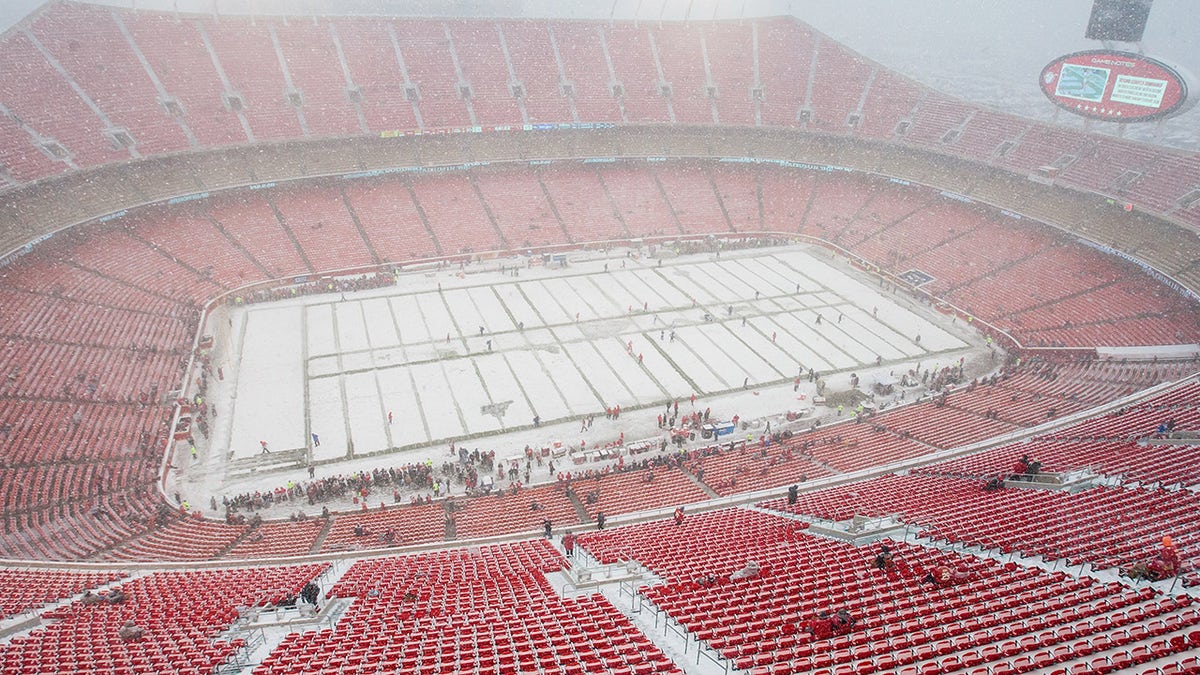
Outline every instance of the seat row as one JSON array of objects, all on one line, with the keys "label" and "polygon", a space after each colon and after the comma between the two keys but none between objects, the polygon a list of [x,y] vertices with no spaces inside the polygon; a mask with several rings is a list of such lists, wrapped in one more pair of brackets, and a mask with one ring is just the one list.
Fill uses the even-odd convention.
[{"label": "seat row", "polygon": [[[23,66],[5,85],[6,103],[27,130],[57,142],[57,153],[34,150],[21,126],[5,120],[1,161],[16,181],[32,181],[76,166],[89,167],[135,157],[274,140],[372,135],[399,130],[583,122],[781,126],[902,143],[987,162],[1006,146],[1000,164],[1026,174],[1068,156],[1078,158],[1060,180],[1077,187],[1112,195],[1114,179],[1126,170],[1144,173],[1123,191],[1156,212],[1169,212],[1200,176],[1195,157],[986,111],[927,89],[861,57],[802,23],[784,18],[704,24],[661,22],[651,26],[623,22],[443,20],[320,17],[314,23],[186,16],[75,5],[52,6],[0,44],[4,59]],[[393,45],[384,59],[374,57],[377,44]],[[1194,208],[1180,214],[1195,223]]]}]

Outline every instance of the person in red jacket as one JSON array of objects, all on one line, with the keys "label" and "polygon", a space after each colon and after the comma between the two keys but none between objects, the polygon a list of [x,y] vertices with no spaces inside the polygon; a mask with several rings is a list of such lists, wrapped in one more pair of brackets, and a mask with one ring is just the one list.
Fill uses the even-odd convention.
[{"label": "person in red jacket", "polygon": [[675,509],[673,518],[676,526],[682,526],[684,519],[684,510],[682,506],[680,506]]},{"label": "person in red jacket", "polygon": [[937,567],[923,578],[922,583],[931,583],[938,588],[945,588],[962,583],[970,579],[971,573],[963,566],[953,571],[948,565],[942,565]]},{"label": "person in red jacket", "polygon": [[844,635],[850,633],[857,621],[857,619],[850,614],[847,610],[842,609],[837,611],[831,620],[831,627],[834,633],[838,635]]},{"label": "person in red jacket", "polygon": [[814,639],[822,639],[829,638],[834,636],[834,620],[826,611],[821,611],[814,617],[804,623],[803,630],[810,633]]},{"label": "person in red jacket", "polygon": [[1029,473],[1029,459],[1027,455],[1023,455],[1014,465],[1012,469],[1012,480],[1024,480],[1027,473]]},{"label": "person in red jacket", "polygon": [[1169,535],[1162,538],[1162,546],[1159,553],[1159,559],[1162,564],[1162,574],[1163,578],[1174,576],[1177,574],[1180,564],[1180,558],[1178,550],[1174,544],[1172,539]]}]

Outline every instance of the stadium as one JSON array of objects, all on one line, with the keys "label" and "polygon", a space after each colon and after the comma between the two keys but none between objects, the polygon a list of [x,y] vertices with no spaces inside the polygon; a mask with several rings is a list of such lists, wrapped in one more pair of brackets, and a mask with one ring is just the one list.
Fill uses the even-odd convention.
[{"label": "stadium", "polygon": [[[0,34],[0,558],[0,673],[613,673],[822,673],[1200,673],[1200,240],[1200,156],[1105,120],[1137,97],[1114,93],[1084,124],[1036,106],[1015,113],[941,91],[861,53],[773,3],[760,15],[643,14],[548,19],[500,2],[492,12],[441,11],[246,13],[51,0]],[[1195,128],[1181,74],[1155,99],[1159,129]],[[1091,71],[1063,56],[1059,92],[1078,102],[1110,95]],[[1176,72],[1139,51],[1106,60]]]}]

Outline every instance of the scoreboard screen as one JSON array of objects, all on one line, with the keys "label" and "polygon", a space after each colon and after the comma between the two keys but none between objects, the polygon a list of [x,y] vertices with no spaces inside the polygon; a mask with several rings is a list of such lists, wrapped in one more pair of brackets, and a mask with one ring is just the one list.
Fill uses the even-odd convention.
[{"label": "scoreboard screen", "polygon": [[1182,111],[1188,96],[1187,83],[1178,71],[1157,60],[1137,54],[1107,50],[1095,50],[1075,53],[1058,58],[1043,69],[1040,83],[1044,94],[1059,107],[1088,118],[1125,123],[1159,119]]}]

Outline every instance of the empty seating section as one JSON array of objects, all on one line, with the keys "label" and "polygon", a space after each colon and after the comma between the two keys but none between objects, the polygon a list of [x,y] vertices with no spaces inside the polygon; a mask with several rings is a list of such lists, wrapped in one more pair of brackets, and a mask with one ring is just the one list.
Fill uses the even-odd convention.
[{"label": "empty seating section", "polygon": [[920,269],[935,277],[923,289],[941,296],[952,298],[950,291],[1005,271],[1018,262],[1037,255],[1053,244],[1053,240],[1030,228],[1022,227],[1005,218],[993,218],[984,225],[974,228],[970,237],[971,246],[964,246],[962,242],[950,241],[908,260],[907,267]]},{"label": "empty seating section", "polygon": [[616,81],[622,85],[624,92],[619,98],[623,109],[623,121],[630,123],[669,123],[667,99],[661,95],[649,30],[645,25],[618,24],[611,26],[596,24],[596,29],[606,35],[608,51]]},{"label": "empty seating section", "polygon": [[1032,393],[1087,403],[1089,407],[1131,394],[1138,390],[1162,383],[1177,380],[1195,371],[1188,362],[1177,363],[1125,363],[1111,360],[1099,361],[1069,361],[1039,360],[1034,362],[1026,362],[1024,370],[1007,382],[1001,379],[1001,384]]},{"label": "empty seating section", "polygon": [[554,204],[558,214],[566,228],[576,243],[619,240],[630,236],[619,218],[618,205],[607,192],[598,174],[589,168],[566,166],[558,168],[551,167],[538,171],[538,176]]},{"label": "empty seating section", "polygon": [[86,298],[78,300],[62,297],[61,288],[56,285],[36,287],[35,292],[6,288],[0,289],[0,334],[7,339],[41,340],[111,348],[148,347],[163,351],[178,350],[194,328],[184,317],[156,316],[143,311],[108,306],[104,307],[105,322],[97,322],[87,311],[97,306]]},{"label": "empty seating section", "polygon": [[654,171],[656,179],[662,187],[665,197],[684,233],[725,232],[731,228],[719,204],[705,167],[701,165],[683,164],[668,170]]},{"label": "empty seating section", "polygon": [[758,177],[762,199],[763,225],[767,231],[797,232],[810,207],[813,187],[818,179],[817,174],[799,171],[766,170],[758,169]]},{"label": "empty seating section", "polygon": [[849,51],[828,38],[822,38],[819,43],[815,75],[812,85],[811,99],[812,119],[806,128],[837,134],[845,134],[854,130],[849,121],[850,114],[857,114],[873,66],[862,57]]},{"label": "empty seating section", "polygon": [[[847,422],[822,428],[793,438],[791,445],[795,453],[829,466],[838,471],[848,472],[919,456],[933,452],[934,448],[886,429],[875,424]],[[872,419],[873,422],[886,424],[889,416]]]},{"label": "empty seating section", "polygon": [[65,156],[51,155],[69,161],[75,166],[92,166],[131,158],[129,152],[115,149],[100,131],[105,125],[37,49],[28,34],[22,31],[9,32],[0,47],[0,58],[7,66],[6,75],[0,82],[0,99],[6,108],[32,130],[38,143],[45,139],[58,143]]},{"label": "empty seating section", "polygon": [[[1200,430],[1200,395],[1193,383],[1137,404],[1059,430],[1026,443],[1013,444],[937,465],[939,471],[978,476],[999,474],[1007,471],[1021,455],[1026,454],[1041,461],[1047,471],[1062,471],[1088,467],[1102,474],[1122,477],[1127,481],[1190,485],[1200,483],[1200,464],[1194,456],[1195,446],[1164,444],[1140,444],[1141,440],[1157,435],[1159,426],[1175,419],[1176,429],[1190,431]],[[1149,381],[1139,378],[1116,382],[1122,388],[1136,386]]]},{"label": "empty seating section", "polygon": [[915,115],[913,124],[905,136],[905,141],[926,146],[932,146],[935,150],[941,145],[951,144],[956,138],[958,132],[969,118],[973,108],[967,104],[952,98],[930,91],[920,103],[920,107]]},{"label": "empty seating section", "polygon": [[[87,669],[126,673],[178,672],[193,675],[210,672],[244,646],[243,641],[219,638],[238,618],[237,606],[266,606],[297,595],[303,586],[326,569],[327,563],[301,566],[153,573],[120,585],[127,599],[124,603],[85,605],[78,602],[42,615],[57,621],[0,645],[0,672],[16,675],[27,672],[73,672]],[[125,642],[117,633],[127,619],[144,629],[144,638]]]},{"label": "empty seating section", "polygon": [[269,30],[272,26],[279,31],[279,24],[235,22],[226,17],[218,23],[208,19],[195,19],[197,29],[212,44],[212,61],[219,62],[230,90],[211,93],[225,98],[225,104],[236,109],[240,106],[240,116],[244,117],[254,141],[300,138],[304,136],[295,107],[290,106],[286,96],[288,89]]},{"label": "empty seating section", "polygon": [[596,24],[582,23],[552,23],[547,23],[547,29],[551,35],[561,61],[562,75],[573,91],[571,98],[578,118],[595,122],[623,122],[622,115],[618,100],[614,95],[611,85],[614,81],[605,56],[605,45],[602,41],[602,28]]},{"label": "empty seating section", "polygon": [[389,23],[372,18],[344,17],[335,24],[341,43],[346,65],[353,83],[360,95],[358,103],[370,131],[375,132],[413,129],[418,128],[413,102],[407,97],[404,86],[406,82],[389,31]]},{"label": "empty seating section", "polygon": [[1116,183],[1126,171],[1143,173],[1147,167],[1153,164],[1156,158],[1156,152],[1152,147],[1135,146],[1119,143],[1111,143],[1103,139],[1094,139],[1092,143],[1080,153],[1078,159],[1061,174],[1059,181],[1106,194],[1122,194],[1125,190],[1116,190]]},{"label": "empty seating section", "polygon": [[94,501],[61,503],[54,506],[52,511],[45,509],[20,514],[15,518],[10,514],[9,521],[13,526],[11,532],[0,536],[0,554],[3,558],[66,560],[84,559],[99,551],[111,548],[143,530],[160,502],[148,489],[153,481],[153,474],[148,477],[143,473],[137,482],[121,491],[113,491]]},{"label": "empty seating section", "polygon": [[[191,211],[186,208],[154,210],[139,214],[135,222],[129,226],[136,229],[140,237],[152,246],[178,260],[203,277],[211,280],[225,291],[268,279],[263,272],[256,268],[254,260],[250,258],[216,227],[205,209],[201,207]],[[181,237],[179,233],[186,233],[186,237]]]},{"label": "empty seating section", "polygon": [[[62,462],[76,463],[78,468],[86,467],[104,473],[104,466],[92,466],[83,462],[110,463],[116,468],[133,458],[124,457],[134,443],[138,446],[137,462],[158,454],[150,439],[157,441],[160,421],[154,413],[147,414],[140,404],[119,405],[78,401],[52,401],[0,398],[4,405],[0,414],[0,422],[7,431],[0,434],[5,443],[5,461],[11,467],[25,467]],[[120,485],[104,485],[106,490]],[[19,483],[5,488],[15,489]]]},{"label": "empty seating section", "polygon": [[367,242],[360,233],[347,210],[342,194],[336,189],[314,189],[307,187],[302,189],[276,189],[269,194],[280,216],[280,221],[299,244],[309,262],[316,270],[331,270],[372,264],[375,260]]},{"label": "empty seating section", "polygon": [[856,253],[868,259],[895,261],[895,247],[882,248],[881,242],[888,242],[885,232],[904,225],[907,220],[930,214],[930,210],[946,207],[940,200],[935,200],[920,191],[909,191],[897,192],[885,191],[881,194],[874,194],[853,216],[853,220],[842,235],[842,244],[853,245]]},{"label": "empty seating section", "polygon": [[[193,148],[211,148],[264,140],[366,135],[423,128],[516,126],[525,123],[597,122],[767,125],[906,142],[1027,173],[1054,164],[1063,183],[1107,194],[1118,193],[1158,213],[1173,213],[1179,199],[1200,184],[1200,161],[1195,156],[1023,120],[942,95],[862,57],[791,19],[643,24],[620,22],[322,17],[300,21],[165,14],[62,2],[41,11],[27,27],[10,32],[0,47],[5,62],[17,65],[13,76],[0,83],[0,99],[15,117],[0,120],[0,163],[15,181],[23,182],[77,168]],[[1200,212],[1194,209],[1175,212],[1176,219],[1200,225]]]},{"label": "empty seating section", "polygon": [[[655,467],[646,470],[611,474],[601,477],[575,480],[571,486],[582,502],[590,518],[594,519],[597,513],[603,513],[607,516],[644,510],[652,508],[663,508],[706,500],[708,496],[699,485],[679,469],[662,467]],[[593,501],[586,498],[593,492],[597,500]]]},{"label": "empty seating section", "polygon": [[31,33],[57,60],[69,76],[105,114],[108,123],[118,129],[126,129],[135,135],[139,153],[151,155],[188,149],[190,144],[183,129],[158,102],[159,96],[149,76],[125,41],[111,11],[107,8],[82,4],[63,5],[60,11],[43,14],[30,28]]},{"label": "empty seating section", "polygon": [[600,593],[560,599],[544,575],[564,568],[567,562],[546,541],[532,541],[357,562],[329,591],[328,597],[356,599],[333,629],[291,634],[253,671],[258,675],[276,675],[335,667],[346,673],[375,673],[380,666],[397,673],[612,672],[681,672]]},{"label": "empty seating section", "polygon": [[764,452],[752,447],[739,447],[730,452],[697,460],[692,468],[692,473],[722,496],[777,487],[834,474],[826,466],[800,454],[791,444],[787,444],[777,452]]},{"label": "empty seating section", "polygon": [[559,68],[546,22],[532,20],[498,22],[498,29],[503,33],[514,72],[523,89],[523,101],[528,123],[561,123],[574,121],[569,100],[562,92]]},{"label": "empty seating section", "polygon": [[494,495],[458,501],[452,516],[455,523],[455,537],[464,539],[520,532],[540,531],[544,520],[549,520],[555,529],[580,523],[578,511],[565,493],[565,485],[549,485],[532,488],[522,488],[515,495],[506,489]]},{"label": "empty seating section", "polygon": [[298,556],[310,553],[319,536],[325,528],[327,520],[311,518],[305,521],[293,522],[264,522],[255,527],[238,541],[228,553],[229,558],[260,558]]},{"label": "empty seating section", "polygon": [[944,465],[938,465],[940,470],[971,475],[995,475],[1005,472],[1024,454],[1040,460],[1047,471],[1061,471],[1084,468],[1128,481],[1151,483],[1194,485],[1200,483],[1200,473],[1195,462],[1196,446],[1164,445],[1142,446],[1132,441],[1083,441],[1067,439],[1043,439],[1020,444],[1008,445]]},{"label": "empty seating section", "polygon": [[772,228],[764,227],[759,198],[759,189],[756,172],[751,168],[741,169],[733,167],[719,171],[708,172],[713,189],[720,200],[720,205],[728,218],[729,226],[732,231],[755,231]]},{"label": "empty seating section", "polygon": [[[26,256],[8,268],[7,282],[16,288],[55,298],[62,298],[82,304],[106,308],[115,307],[139,313],[149,312],[170,315],[172,311],[164,311],[164,305],[171,307],[169,302],[142,289],[128,285],[70,264],[65,264],[60,260],[66,257],[73,242],[69,237],[57,242],[59,259],[46,258],[36,253]],[[77,236],[81,242],[85,237],[81,231]]]},{"label": "empty seating section", "polygon": [[[1126,194],[1146,202],[1151,208],[1169,210],[1177,206],[1177,199],[1195,191],[1200,185],[1200,159],[1195,155],[1185,155],[1163,152],[1145,170],[1144,175],[1135,182]],[[1183,213],[1187,214],[1187,222],[1195,225],[1200,221],[1195,202]]]},{"label": "empty seating section", "polygon": [[[1053,307],[1060,301],[1092,292],[1105,293],[1105,287],[1125,278],[1135,272],[1117,261],[1068,246],[1056,246],[1008,267],[1003,274],[993,274],[947,294],[948,299],[977,315],[1020,333],[1019,319],[1008,316],[1047,306]],[[1161,299],[1155,299],[1160,307],[1164,304]],[[1018,279],[1022,285],[1016,286],[1013,281]]]},{"label": "empty seating section", "polygon": [[[1061,327],[1019,332],[1029,344],[1038,345],[1091,344],[1103,345],[1139,342],[1150,344],[1196,343],[1197,332],[1192,325],[1187,323],[1187,318],[1195,313],[1188,309],[1147,316],[1140,315],[1125,318],[1094,321],[1083,324],[1065,324]],[[1098,304],[1100,300],[1088,298],[1087,304]]]},{"label": "empty seating section", "polygon": [[[441,503],[415,506],[399,506],[388,509],[380,508],[365,510],[359,513],[340,515],[332,523],[328,532],[321,543],[321,552],[330,552],[378,548],[396,545],[400,546],[440,541],[446,537],[445,513]],[[389,530],[393,534],[389,543],[387,535]]]},{"label": "empty seating section", "polygon": [[[977,313],[984,316],[1002,316],[1026,310],[1095,288],[1121,276],[1114,264],[1082,251],[1076,251],[1074,247],[1060,246],[1042,252],[1034,258],[1017,263],[1008,270],[1017,279],[1023,279],[1028,285],[1014,289],[1011,283],[1000,284],[996,281],[1002,278],[1008,281],[1008,275],[995,275],[956,292],[950,297],[960,297],[979,309]],[[1101,265],[1088,264],[1090,259]]]},{"label": "empty seating section", "polygon": [[168,352],[149,351],[144,346],[116,349],[57,343],[48,341],[22,341],[11,344],[0,359],[0,371],[9,375],[0,387],[2,395],[128,403],[142,395],[142,404],[148,404],[151,387],[156,384],[162,393],[178,385],[181,365],[179,355]]},{"label": "empty seating section", "polygon": [[476,124],[497,126],[522,124],[524,120],[510,86],[510,80],[505,54],[501,47],[496,25],[490,22],[455,21],[447,23],[464,79],[471,89],[471,105],[474,112]]},{"label": "empty seating section", "polygon": [[506,173],[490,173],[480,172],[470,176],[472,183],[478,190],[509,247],[517,248],[567,243],[563,227],[556,218],[536,173],[526,172],[516,176]]},{"label": "empty seating section", "polygon": [[1002,152],[1002,144],[1014,143],[1031,124],[1021,118],[985,109],[976,110],[970,121],[966,124],[959,137],[951,146],[962,156],[973,157],[987,161],[991,161]]},{"label": "empty seating section", "polygon": [[887,260],[893,265],[896,272],[904,272],[910,264],[919,269],[941,269],[941,265],[933,265],[923,268],[912,263],[945,244],[951,244],[954,249],[959,250],[967,248],[961,244],[953,245],[960,239],[971,242],[978,227],[991,224],[985,215],[972,213],[961,206],[953,203],[933,203],[922,205],[915,211],[881,231],[872,239],[854,247],[855,252],[870,260]]},{"label": "empty seating section", "polygon": [[[1032,426],[1094,406],[1100,402],[1081,397],[1081,392],[1057,393],[1050,391],[1046,379],[1057,376],[1052,367],[1047,367],[1044,371],[1037,368],[1028,368],[1024,371],[997,381],[988,381],[978,386],[972,385],[949,394],[946,399],[946,407],[984,413],[994,412],[997,419],[1021,426]],[[1078,378],[1077,374],[1067,372],[1068,378]]]},{"label": "empty seating section", "polygon": [[430,128],[463,127],[472,125],[468,112],[466,101],[462,98],[445,28],[443,23],[430,20],[416,20],[390,23],[397,36],[410,82],[417,84],[423,127]]},{"label": "empty seating section", "polygon": [[801,495],[794,506],[777,499],[764,505],[770,508],[832,520],[848,520],[856,515],[877,516],[900,514],[906,524],[923,528],[921,536],[993,549],[1065,560],[1074,566],[1086,561],[1099,568],[1124,567],[1155,554],[1165,533],[1180,540],[1180,555],[1186,560],[1200,553],[1200,544],[1195,540],[1200,528],[1194,517],[1200,497],[1188,490],[1094,487],[1073,494],[1047,490],[1013,488],[985,491],[983,481],[931,475],[906,476],[890,475],[873,480]]},{"label": "empty seating section", "polygon": [[5,618],[67,598],[83,591],[125,578],[125,573],[84,571],[27,569],[0,569],[0,619]]},{"label": "empty seating section", "polygon": [[[81,463],[73,459],[70,464],[57,463],[0,469],[0,476],[3,480],[0,496],[10,518],[17,519],[43,509],[54,508],[68,501],[90,504],[109,491],[126,489],[137,482],[143,471],[153,470],[153,459],[145,456],[130,459],[115,456],[95,463]],[[118,434],[123,429],[114,429]]]},{"label": "empty seating section", "polygon": [[856,177],[852,177],[848,180],[832,179],[827,175],[822,174],[815,180],[807,216],[801,223],[800,233],[820,238],[845,247],[847,241],[843,238],[858,234],[854,220],[865,203],[872,197],[871,193],[864,189],[866,182]]},{"label": "empty seating section", "polygon": [[[892,542],[896,565],[892,571],[876,571],[870,563],[877,550],[808,536],[801,523],[757,512],[728,510],[687,517],[681,527],[666,520],[580,536],[580,544],[602,561],[639,560],[665,582],[639,592],[708,647],[724,655],[739,670],[762,673],[823,671],[854,673],[893,672],[952,672],[981,665],[993,672],[1024,672],[1016,666],[1025,659],[1044,667],[1098,654],[1106,660],[1126,654],[1122,647],[1147,639],[1152,625],[1157,636],[1171,636],[1146,661],[1186,652],[1190,633],[1200,621],[1190,597],[1168,598],[1148,589],[1137,592],[1116,583],[1102,584],[1088,577],[1080,578]],[[858,621],[847,634],[831,638],[813,638],[799,628],[818,612],[845,609]],[[968,573],[966,581],[939,590],[920,581],[926,572],[943,565]],[[752,559],[762,570],[756,579],[730,581],[730,576]]]},{"label": "empty seating section", "polygon": [[893,138],[901,121],[908,119],[922,92],[920,85],[898,74],[878,67],[874,79],[867,94],[858,132],[867,137],[885,140]]},{"label": "empty seating section", "polygon": [[[710,125],[716,123],[713,114],[713,101],[708,95],[705,60],[701,45],[699,24],[684,24],[670,23],[649,31],[655,38],[656,52],[660,61],[665,83],[670,85],[670,99],[675,122],[681,124]],[[743,92],[738,92],[738,98],[748,98]]]},{"label": "empty seating section", "polygon": [[[1184,298],[1154,284],[1149,277],[1128,276],[1118,285],[1103,287],[1085,295],[1068,298],[1049,307],[1038,308],[1017,314],[1015,320],[1019,321],[1022,334],[1041,337],[1051,343],[1059,341],[1075,332],[1092,335],[1089,341],[1102,344],[1096,337],[1105,333],[1117,340],[1128,339],[1128,333],[1141,333],[1147,343],[1166,344],[1195,342],[1194,324],[1179,320],[1179,314],[1193,311]],[[1152,306],[1157,311],[1147,311]]]},{"label": "empty seating section", "polygon": [[616,164],[605,168],[599,175],[603,184],[619,210],[631,235],[635,237],[680,233],[680,227],[657,181],[655,174],[630,165]]},{"label": "empty seating section", "polygon": [[753,86],[753,35],[743,27],[720,22],[716,22],[700,28],[707,54],[712,83],[716,88],[716,101],[717,117],[713,122],[725,125],[751,126],[756,124],[755,109],[753,94],[750,90]]},{"label": "empty seating section", "polygon": [[302,255],[289,232],[283,227],[270,203],[260,195],[250,196],[229,196],[214,200],[208,209],[214,221],[226,232],[228,237],[239,246],[267,271],[271,278],[280,278],[294,274],[315,271]]},{"label": "empty seating section", "polygon": [[[1083,410],[1145,387],[1187,376],[1189,364],[1159,365],[1118,364],[1099,362],[1061,363],[1033,360],[1016,369],[1004,369],[999,377],[947,394],[944,407],[923,403],[877,414],[860,423],[846,422],[800,432],[785,442],[764,447],[756,442],[747,447],[736,446],[713,456],[699,458],[689,469],[696,475],[701,468],[704,483],[722,495],[783,485],[836,472],[850,472],[929,454],[939,448],[955,447]],[[1009,469],[1019,455],[1008,458],[987,476]],[[1149,448],[1158,455],[1164,460],[1162,449]],[[1165,420],[1154,418],[1152,427]]]},{"label": "empty seating section", "polygon": [[796,541],[798,532],[808,526],[803,523],[755,511],[740,509],[726,509],[685,516],[683,524],[678,526],[671,520],[662,520],[579,535],[578,544],[603,564],[632,561],[639,562],[657,575],[668,585],[688,585],[702,577],[727,575],[742,567],[747,560],[761,549],[764,557],[756,560],[762,569],[768,568],[767,556],[771,555],[770,549]]},{"label": "empty seating section", "polygon": [[[121,13],[121,19],[168,95],[174,99],[182,110],[185,122],[201,147],[224,146],[248,142],[250,138],[242,127],[236,112],[227,107],[222,96],[225,90],[217,71],[212,65],[212,57],[193,21],[175,21],[171,15],[147,12]],[[140,140],[140,132],[135,131],[135,140]]]},{"label": "empty seating section", "polygon": [[278,49],[284,61],[293,86],[298,93],[302,103],[299,108],[303,115],[308,134],[320,136],[340,136],[367,133],[368,129],[362,124],[355,108],[350,102],[347,80],[340,61],[331,25],[317,25],[303,20],[289,23],[286,30],[276,31],[278,38]]},{"label": "empty seating section", "polygon": [[56,162],[30,142],[29,132],[24,129],[15,121],[6,116],[0,116],[0,176],[7,176],[6,182],[27,182],[66,171],[70,168],[66,163]]},{"label": "empty seating section", "polygon": [[[761,105],[761,125],[784,127],[796,126],[800,110],[806,103],[805,94],[811,75],[811,62],[816,49],[817,37],[812,30],[803,24],[789,22],[763,21],[751,25],[756,30],[758,40],[759,78],[762,96]],[[770,64],[785,64],[775,68]]]},{"label": "empty seating section", "polygon": [[410,193],[403,184],[393,180],[384,182],[355,182],[346,184],[343,189],[347,200],[381,260],[401,263],[416,258],[431,258],[437,255],[437,247],[415,206]]},{"label": "empty seating section", "polygon": [[1077,157],[1086,146],[1086,137],[1063,129],[1039,124],[1035,124],[1026,130],[1014,148],[999,160],[1002,164],[1015,170],[1031,172],[1046,166],[1058,166],[1072,158]]},{"label": "empty seating section", "polygon": [[188,269],[117,226],[100,229],[92,232],[87,245],[78,246],[71,251],[71,262],[83,269],[91,271],[134,289],[143,289],[156,296],[154,303],[141,309],[168,313],[176,303],[184,303],[215,294],[219,286],[194,270]]},{"label": "empty seating section", "polygon": [[972,411],[966,411],[946,406],[940,407],[931,402],[902,408],[876,421],[887,427],[889,431],[916,438],[937,448],[949,448],[964,445],[1016,430],[1015,425],[999,420],[992,420],[981,416]]},{"label": "empty seating section", "polygon": [[468,177],[464,175],[448,175],[438,177],[413,179],[410,183],[416,202],[426,215],[434,229],[444,255],[450,255],[463,252],[496,250],[502,246],[496,230],[472,186]]},{"label": "empty seating section", "polygon": [[231,526],[221,523],[180,515],[179,517],[169,518],[165,524],[155,527],[116,550],[103,554],[106,559],[138,561],[143,560],[207,560],[225,553],[246,530],[246,526]]}]

